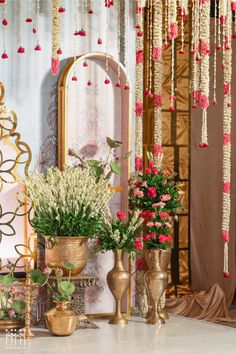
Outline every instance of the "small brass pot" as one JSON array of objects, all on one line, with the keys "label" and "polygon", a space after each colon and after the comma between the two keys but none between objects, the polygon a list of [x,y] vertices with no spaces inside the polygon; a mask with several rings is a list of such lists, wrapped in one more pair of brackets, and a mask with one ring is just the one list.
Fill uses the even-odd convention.
[{"label": "small brass pot", "polygon": [[63,267],[65,263],[74,263],[75,267],[71,272],[71,276],[79,275],[85,267],[87,263],[88,255],[88,238],[83,236],[75,237],[77,236],[69,236],[71,237],[61,236],[55,237],[55,244],[50,240],[48,236],[45,237],[45,262],[47,266],[55,268],[58,267],[62,269],[65,276],[69,275],[69,271]]},{"label": "small brass pot", "polygon": [[3,331],[8,330],[19,329],[24,328],[25,324],[24,321],[15,319],[3,319],[5,320],[0,320],[0,332]]},{"label": "small brass pot", "polygon": [[79,315],[76,315],[73,310],[69,309],[70,302],[68,302],[54,301],[56,306],[45,313],[45,318],[47,327],[49,331],[52,335],[59,336],[69,336],[73,334],[76,329],[77,324],[79,320]]},{"label": "small brass pot", "polygon": [[150,303],[149,305],[149,309],[147,317],[147,324],[165,324],[164,315],[161,313],[160,300],[165,291],[167,287],[168,282],[168,278],[166,270],[168,265],[167,260],[168,257],[163,257],[163,263],[161,263],[162,255],[163,250],[155,249],[150,249],[145,252],[145,256],[147,261],[148,267],[149,268],[144,277]]},{"label": "small brass pot", "polygon": [[114,251],[115,257],[115,263],[113,268],[107,275],[107,281],[109,288],[113,295],[115,299],[116,303],[116,311],[114,316],[109,320],[109,324],[113,324],[117,325],[128,324],[127,320],[121,312],[121,301],[127,290],[130,284],[130,273],[125,270],[123,263],[123,254],[122,250],[116,250]]}]

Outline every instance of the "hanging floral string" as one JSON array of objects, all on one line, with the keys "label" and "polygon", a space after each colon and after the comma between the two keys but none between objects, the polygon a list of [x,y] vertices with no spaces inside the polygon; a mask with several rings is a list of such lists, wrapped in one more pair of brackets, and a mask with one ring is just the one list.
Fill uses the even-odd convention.
[{"label": "hanging floral string", "polygon": [[17,51],[20,55],[21,54],[25,53],[25,49],[22,44],[23,30],[23,19],[22,15],[23,5],[22,0],[20,0],[20,4],[19,19],[19,41],[20,45]]},{"label": "hanging floral string", "polygon": [[153,79],[152,75],[153,71],[153,4],[152,0],[149,0],[148,3],[148,14],[147,18],[148,36],[148,52],[149,58],[147,74],[147,86],[144,92],[144,95],[147,97],[152,98],[154,97],[152,92],[153,90],[152,86],[153,84],[152,79]]},{"label": "hanging floral string", "polygon": [[31,0],[28,0],[28,17],[26,19],[27,24],[28,23],[32,23],[33,19],[32,21],[32,6],[31,8],[32,5]]},{"label": "hanging floral string", "polygon": [[201,92],[200,103],[202,111],[202,118],[201,137],[201,141],[198,147],[204,148],[208,147],[208,142],[207,119],[207,109],[209,105],[209,88],[210,78],[209,65],[210,43],[210,0],[203,0],[200,5],[200,46],[201,66],[200,64],[201,76],[200,86]]},{"label": "hanging floral string", "polygon": [[82,37],[86,37],[87,33],[86,32],[86,7],[85,0],[82,0],[82,26],[79,32],[78,31],[78,35]]},{"label": "hanging floral string", "polygon": [[194,1],[193,4],[192,12],[193,24],[193,31],[191,47],[191,54],[193,55],[192,66],[192,95],[193,97],[192,108],[195,109],[200,101],[200,59],[199,46],[200,48],[199,42],[200,20],[200,10],[199,1]]},{"label": "hanging floral string", "polygon": [[90,14],[90,15],[94,13],[93,6],[93,0],[90,0],[89,3],[89,7],[88,14]]},{"label": "hanging floral string", "polygon": [[76,38],[77,34],[75,34],[79,31],[77,31],[78,19],[78,5],[77,0],[74,0],[74,5],[73,9],[74,13],[74,28],[73,45],[73,74],[71,80],[73,81],[77,81],[78,79],[76,75],[76,64],[75,66],[77,51],[77,43]]},{"label": "hanging floral string", "polygon": [[59,57],[58,51],[60,48],[60,13],[58,9],[60,8],[61,0],[52,0],[52,48],[51,67],[51,71],[53,75],[57,75],[59,71],[60,60]]},{"label": "hanging floral string", "polygon": [[170,104],[169,111],[172,111],[171,112],[175,110],[175,103],[176,99],[175,92],[175,40],[177,37],[178,33],[177,12],[177,5],[176,0],[169,0],[169,25],[168,30],[169,28],[168,36],[169,40],[171,40],[172,51],[171,52],[171,89]]},{"label": "hanging floral string", "polygon": [[215,106],[217,103],[216,95],[217,79],[217,29],[218,31],[217,23],[218,25],[217,16],[217,3],[215,0],[214,13],[214,58],[213,71],[214,69],[213,76],[213,105]]},{"label": "hanging floral string", "polygon": [[231,93],[232,71],[232,45],[231,41],[232,29],[232,17],[230,4],[230,0],[223,0],[228,3],[226,5],[226,19],[225,24],[227,28],[225,32],[223,47],[223,55],[224,77],[224,92],[223,115],[223,193],[222,216],[222,234],[224,245],[224,277],[227,278],[229,277],[229,271],[228,248],[230,232],[230,222],[231,200],[230,191],[231,193],[231,128],[232,112]]},{"label": "hanging floral string", "polygon": [[8,23],[7,16],[7,5],[5,2],[2,7],[2,18],[3,34],[3,52],[1,56],[2,59],[8,59],[8,55],[6,49],[6,31]]},{"label": "hanging floral string", "polygon": [[154,0],[153,3],[153,54],[152,58],[154,62],[154,146],[153,151],[155,161],[160,167],[162,159],[162,25],[163,13],[162,0]]},{"label": "hanging floral string", "polygon": [[40,51],[42,50],[39,40],[39,16],[40,4],[39,0],[36,0],[36,9],[35,20],[35,24],[37,39],[36,45],[34,49],[36,51]]},{"label": "hanging floral string", "polygon": [[102,0],[98,0],[99,2],[99,34],[98,39],[97,41],[98,45],[102,45],[103,43],[101,33],[102,16]]},{"label": "hanging floral string", "polygon": [[136,0],[136,27],[137,31],[136,36],[136,96],[135,110],[136,116],[136,135],[135,150],[136,154],[135,161],[135,171],[143,171],[143,68],[143,56],[144,52],[143,29],[144,31],[143,23],[144,7],[144,3],[140,0]]},{"label": "hanging floral string", "polygon": [[109,10],[110,6],[107,6],[106,15],[106,60],[105,64],[106,76],[104,83],[107,85],[110,84],[110,80],[108,76],[109,66],[108,52],[109,50]]},{"label": "hanging floral string", "polygon": [[184,36],[185,20],[187,16],[188,10],[188,0],[179,0],[179,9],[178,13],[180,17],[181,21],[181,49],[179,50],[179,54],[184,54]]},{"label": "hanging floral string", "polygon": [[119,1],[118,9],[117,22],[117,41],[118,55],[117,72],[117,81],[115,85],[118,89],[119,88],[121,87],[120,74],[120,68],[121,54],[120,56],[121,48],[121,39],[120,41],[121,33],[120,29],[121,23],[120,24],[121,10],[121,2]]}]

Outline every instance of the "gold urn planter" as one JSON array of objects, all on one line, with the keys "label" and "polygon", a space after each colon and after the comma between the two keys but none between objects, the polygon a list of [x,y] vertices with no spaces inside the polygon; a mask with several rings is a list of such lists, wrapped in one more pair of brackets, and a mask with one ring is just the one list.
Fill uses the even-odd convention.
[{"label": "gold urn planter", "polygon": [[75,267],[71,272],[71,276],[75,276],[82,272],[85,267],[87,263],[88,253],[88,237],[82,236],[59,236],[55,238],[55,242],[52,242],[49,237],[45,237],[45,261],[46,265],[52,268],[62,268],[64,277],[69,275],[69,270],[63,266],[67,263],[73,263]]},{"label": "gold urn planter", "polygon": [[168,283],[167,268],[170,260],[171,250],[148,249],[145,253],[145,257],[147,261],[148,266],[148,270],[145,275],[145,282],[149,298],[150,304],[147,319],[147,324],[164,324],[166,319],[168,319],[168,315],[165,310],[162,310],[160,302],[161,298],[165,291]]},{"label": "gold urn planter", "polygon": [[113,268],[107,275],[107,281],[109,288],[113,295],[115,299],[116,303],[116,311],[114,316],[109,320],[109,324],[120,325],[128,324],[127,320],[121,311],[121,301],[127,290],[130,284],[130,273],[125,270],[123,263],[123,251],[119,249],[114,251],[115,257],[115,263]]},{"label": "gold urn planter", "polygon": [[25,324],[23,320],[13,319],[3,319],[5,320],[0,320],[0,332],[4,331],[9,330],[21,329],[24,328]]},{"label": "gold urn planter", "polygon": [[73,310],[71,310],[69,306],[71,302],[54,301],[56,306],[45,313],[45,318],[47,327],[49,331],[52,335],[59,336],[69,336],[73,334],[76,329],[77,324],[79,320],[79,315],[76,315]]}]

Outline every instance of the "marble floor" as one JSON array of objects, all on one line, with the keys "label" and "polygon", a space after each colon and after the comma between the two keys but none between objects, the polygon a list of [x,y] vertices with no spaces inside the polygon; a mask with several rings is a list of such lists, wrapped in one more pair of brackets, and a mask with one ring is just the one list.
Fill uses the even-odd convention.
[{"label": "marble floor", "polygon": [[167,324],[160,327],[147,325],[143,319],[135,318],[131,318],[128,326],[120,327],[110,325],[105,321],[98,321],[96,322],[100,329],[88,329],[78,330],[75,334],[70,337],[52,337],[45,331],[38,332],[36,337],[30,341],[23,342],[6,340],[5,335],[0,335],[0,354],[22,353],[43,354],[49,353],[54,354],[143,354],[225,354],[236,353],[236,329],[181,317],[171,316]]}]

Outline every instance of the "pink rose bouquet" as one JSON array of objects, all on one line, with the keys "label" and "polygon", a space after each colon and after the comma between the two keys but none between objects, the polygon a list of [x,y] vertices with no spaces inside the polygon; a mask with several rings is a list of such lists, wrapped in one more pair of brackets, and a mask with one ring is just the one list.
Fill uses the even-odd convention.
[{"label": "pink rose bouquet", "polygon": [[172,240],[171,233],[173,218],[182,207],[182,205],[179,199],[179,192],[173,177],[167,175],[166,171],[158,169],[154,162],[151,154],[149,152],[148,156],[150,157],[149,164],[145,171],[145,174],[135,175],[130,182],[130,192],[129,197],[132,210],[138,209],[142,212],[138,215],[143,218],[143,239],[144,243],[147,248],[153,248],[166,249],[171,247]]}]

